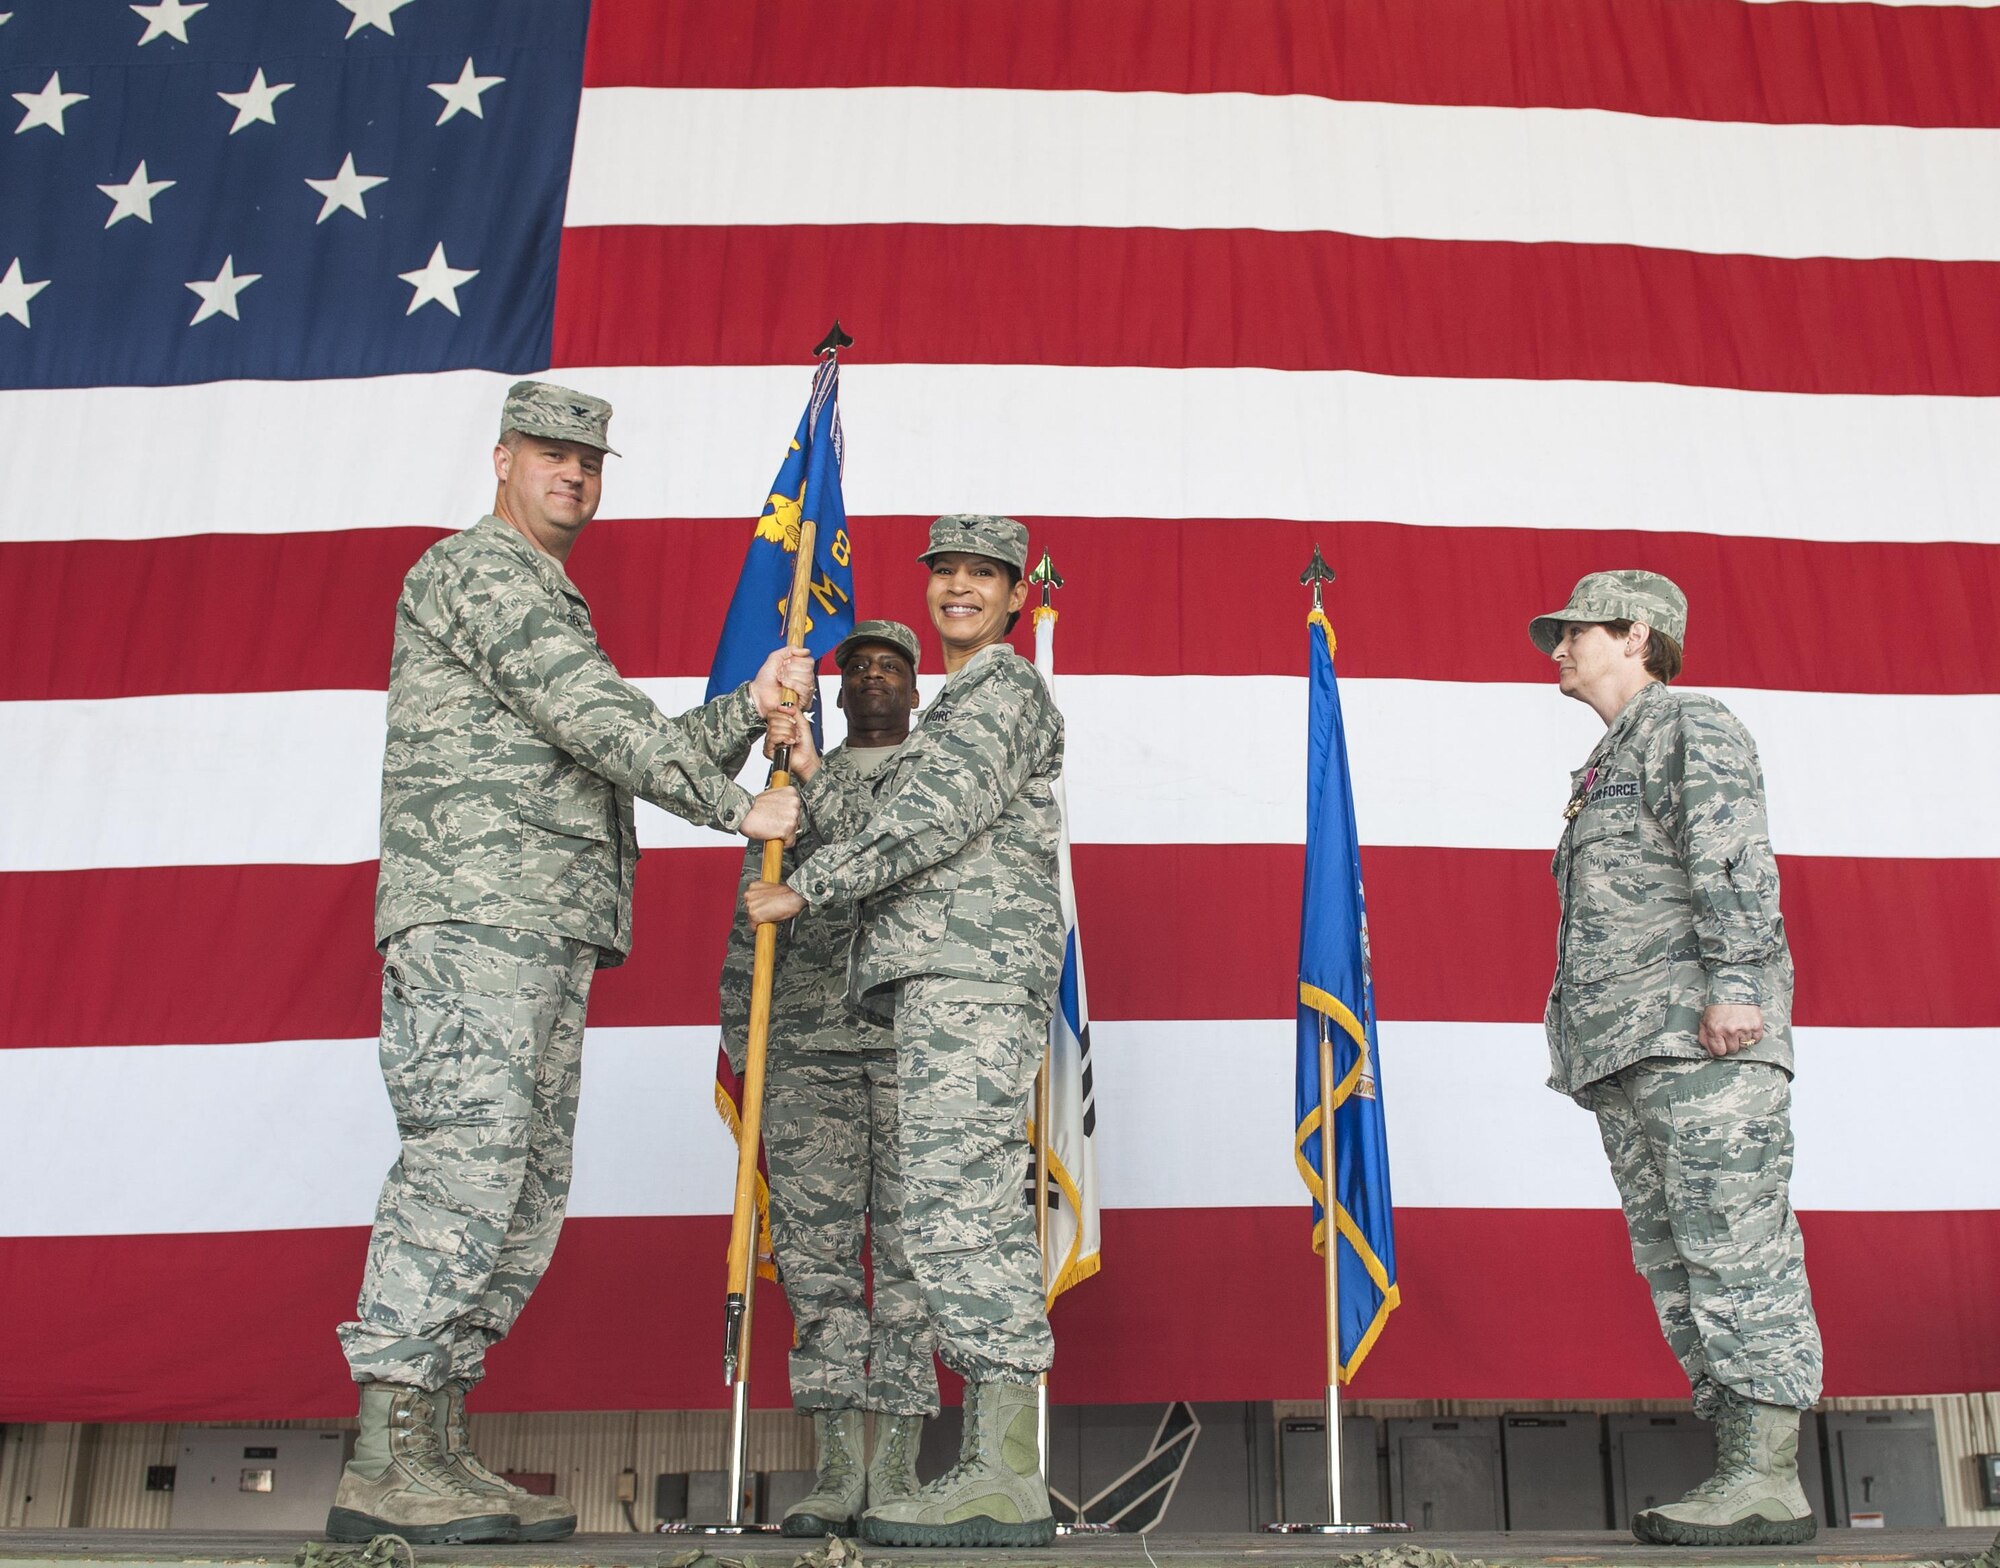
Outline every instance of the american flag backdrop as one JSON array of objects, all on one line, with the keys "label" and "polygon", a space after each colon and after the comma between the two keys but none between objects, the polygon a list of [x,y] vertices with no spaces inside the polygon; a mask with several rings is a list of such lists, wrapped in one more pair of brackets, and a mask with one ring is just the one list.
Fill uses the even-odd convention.
[{"label": "american flag backdrop", "polygon": [[[352,1409],[331,1326],[350,1311],[393,1129],[374,1063],[379,965],[369,939],[385,685],[395,589],[424,547],[485,510],[501,390],[537,371],[617,404],[604,506],[573,561],[611,657],[671,711],[697,702],[748,533],[822,333],[840,317],[857,610],[925,625],[915,556],[928,517],[949,509],[1016,514],[1060,563],[1076,902],[1089,938],[1105,1268],[1056,1307],[1058,1401],[1306,1397],[1321,1385],[1319,1284],[1289,1144],[1306,711],[1298,574],[1317,541],[1327,557],[1370,910],[1404,1301],[1351,1392],[1366,1397],[1672,1397],[1685,1393],[1631,1264],[1592,1118],[1542,1087],[1555,906],[1547,865],[1572,768],[1600,733],[1525,636],[1587,569],[1641,565],[1673,575],[1692,599],[1686,682],[1724,697],[1760,741],[1799,976],[1796,1183],[1834,1395],[2000,1387],[2000,1165],[1990,1157],[2000,1066],[2000,9],[1794,0],[601,0],[0,0],[0,1191],[0,1420],[315,1417]],[[571,1218],[544,1287],[494,1361],[486,1409],[714,1407],[731,1147],[710,1106],[719,965],[740,850],[655,813],[643,817],[635,957],[594,991]],[[755,1397],[785,1402],[783,1309],[764,1291]]]}]

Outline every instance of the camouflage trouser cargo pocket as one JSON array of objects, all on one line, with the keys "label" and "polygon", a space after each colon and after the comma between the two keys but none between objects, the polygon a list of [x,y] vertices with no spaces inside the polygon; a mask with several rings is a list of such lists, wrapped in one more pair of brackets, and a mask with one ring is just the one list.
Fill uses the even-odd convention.
[{"label": "camouflage trouser cargo pocket", "polygon": [[1048,1369],[1052,1356],[1033,1221],[1025,1196],[1029,1155],[1025,1121],[1034,1078],[1047,1044],[1048,1012],[1044,1003],[966,999],[952,981],[920,976],[903,984],[898,999],[895,1032],[901,1106],[900,1156],[905,1187],[904,1238],[911,1268],[921,1286],[945,1364],[972,1381],[1021,1381]]},{"label": "camouflage trouser cargo pocket", "polygon": [[1788,1078],[1782,1070],[1763,1063],[1653,1059],[1635,1065],[1592,1087],[1588,1094],[1623,1202],[1637,1269],[1649,1284],[1664,1333],[1691,1380],[1698,1411],[1707,1414],[1719,1384],[1760,1402],[1804,1408],[1818,1397],[1821,1381],[1821,1346],[1803,1261],[1803,1240],[1788,1201],[1793,1149]]},{"label": "camouflage trouser cargo pocket", "polygon": [[569,1186],[584,1007],[596,954],[588,944],[536,933],[449,923],[411,928],[391,939],[385,959],[380,1062],[401,1146],[381,1192],[356,1319],[339,1332],[355,1377],[435,1386],[454,1376],[477,1382],[487,1347],[505,1332],[548,1264]]}]

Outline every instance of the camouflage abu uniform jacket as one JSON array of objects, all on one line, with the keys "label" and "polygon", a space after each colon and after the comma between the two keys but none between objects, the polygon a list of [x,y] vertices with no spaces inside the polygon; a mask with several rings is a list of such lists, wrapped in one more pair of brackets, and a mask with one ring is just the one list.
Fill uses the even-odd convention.
[{"label": "camouflage abu uniform jacket", "polygon": [[1764,1036],[1733,1059],[1771,1063],[1791,1071],[1792,966],[1779,907],[1779,879],[1767,832],[1763,779],[1754,744],[1739,720],[1715,699],[1653,682],[1640,689],[1615,719],[1572,781],[1571,800],[1582,803],[1562,835],[1552,864],[1562,909],[1556,975],[1545,1018],[1552,1058],[1551,1087],[1569,1094],[1647,1057],[1707,1059],[1697,1033],[1701,1012],[1712,1003],[1749,1003],[1764,1009]]},{"label": "camouflage abu uniform jacket", "polygon": [[815,831],[827,844],[787,879],[811,906],[857,902],[864,907],[849,978],[854,1004],[881,1018],[892,1015],[894,983],[912,975],[936,975],[1023,988],[1038,1000],[1053,997],[1059,977],[1063,942],[1056,859],[1060,821],[1053,788],[1063,761],[1063,720],[1039,674],[1007,645],[998,643],[979,652],[948,679],[878,786],[872,813],[830,799],[817,774],[800,790]]},{"label": "camouflage abu uniform jacket", "polygon": [[[859,916],[855,905],[812,906],[779,928],[779,948],[773,985],[771,1047],[774,1052],[856,1051],[894,1048],[893,1036],[885,1027],[856,1013],[848,1004],[848,967]],[[761,877],[762,844],[753,844],[747,849],[720,984],[721,1024],[732,1064],[741,1073],[746,1045],[754,953],[754,930],[742,910],[742,888]],[[874,805],[874,789],[894,766],[892,757],[870,775],[861,772],[845,744],[827,753],[812,782],[828,805],[828,816],[843,811],[864,820]],[[786,875],[824,844],[820,835],[806,826],[785,855]]]},{"label": "camouflage abu uniform jacket", "polygon": [[598,646],[585,600],[559,566],[503,521],[491,516],[428,549],[407,575],[398,603],[389,689],[375,933],[378,945],[410,925],[457,920],[548,933],[593,943],[608,967],[629,952],[637,848],[632,799],[638,794],[691,821],[734,832],[750,809],[750,796],[712,760],[743,748],[762,724],[746,686],[682,717],[670,718],[620,676]]}]

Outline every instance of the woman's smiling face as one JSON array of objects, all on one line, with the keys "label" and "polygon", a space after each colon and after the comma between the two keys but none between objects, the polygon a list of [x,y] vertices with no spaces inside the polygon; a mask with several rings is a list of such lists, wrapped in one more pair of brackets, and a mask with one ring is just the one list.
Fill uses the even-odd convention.
[{"label": "woman's smiling face", "polygon": [[928,611],[943,643],[948,665],[954,667],[982,648],[1003,639],[1009,617],[1020,611],[1028,595],[1028,583],[1011,579],[1006,564],[987,556],[950,551],[931,556],[927,595]]}]

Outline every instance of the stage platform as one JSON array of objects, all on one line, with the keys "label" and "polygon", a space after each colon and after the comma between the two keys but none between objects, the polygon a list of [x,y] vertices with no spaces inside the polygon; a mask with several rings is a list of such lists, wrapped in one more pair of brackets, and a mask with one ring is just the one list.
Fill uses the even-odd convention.
[{"label": "stage platform", "polygon": [[[935,1563],[974,1568],[1044,1568],[1062,1563],[1122,1568],[1289,1568],[1390,1547],[1414,1568],[1430,1553],[1522,1568],[1613,1568],[1627,1564],[1810,1565],[1962,1562],[1980,1556],[1994,1540],[1991,1530],[1979,1529],[1828,1531],[1804,1547],[1701,1550],[1641,1546],[1622,1533],[1431,1533],[1384,1537],[1240,1535],[1077,1535],[1040,1550],[931,1552],[861,1546],[867,1561],[909,1566]],[[96,1563],[128,1568],[183,1568],[187,1565],[289,1565],[306,1538],[300,1535],[97,1531],[0,1530],[0,1568],[85,1568]],[[768,1536],[732,1537],[649,1534],[598,1534],[549,1545],[418,1547],[418,1562],[491,1568],[656,1568],[695,1548],[759,1568],[786,1568],[815,1543]]]}]

